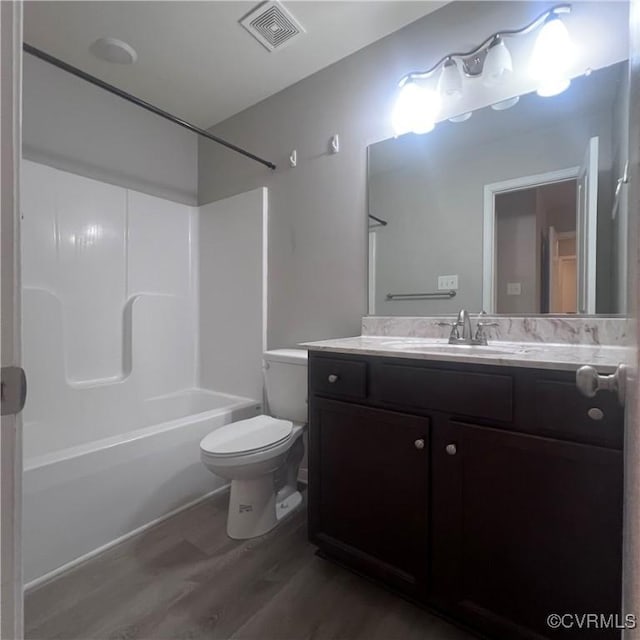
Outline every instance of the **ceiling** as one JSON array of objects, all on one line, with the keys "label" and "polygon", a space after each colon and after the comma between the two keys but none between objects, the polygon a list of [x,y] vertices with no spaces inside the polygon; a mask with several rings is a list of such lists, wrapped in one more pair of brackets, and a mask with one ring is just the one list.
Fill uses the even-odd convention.
[{"label": "ceiling", "polygon": [[[203,127],[209,127],[241,111],[441,7],[447,2],[383,0],[363,1],[288,1],[283,4],[306,29],[306,34],[285,48],[269,53],[237,23],[259,3],[236,0],[195,2],[185,1],[119,1],[24,2],[24,38],[26,42],[162,108]],[[138,53],[137,63],[128,66],[112,64],[95,58],[89,51],[89,46],[99,37],[114,37],[129,43]]]}]

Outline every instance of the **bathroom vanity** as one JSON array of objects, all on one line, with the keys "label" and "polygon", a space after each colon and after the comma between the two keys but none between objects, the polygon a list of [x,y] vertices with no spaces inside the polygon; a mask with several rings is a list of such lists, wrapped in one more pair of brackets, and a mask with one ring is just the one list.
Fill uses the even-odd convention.
[{"label": "bathroom vanity", "polygon": [[[582,364],[595,364],[601,374],[615,371],[615,354],[609,363],[598,348],[530,346],[462,352],[462,356],[440,344],[364,337],[309,344],[309,534],[321,553],[491,638],[579,637],[586,632],[577,628],[554,631],[546,624],[549,614],[618,613],[620,609],[622,537],[623,443],[623,408],[613,392],[585,398],[576,388],[576,369]],[[618,638],[619,630],[595,631],[594,638]]]}]

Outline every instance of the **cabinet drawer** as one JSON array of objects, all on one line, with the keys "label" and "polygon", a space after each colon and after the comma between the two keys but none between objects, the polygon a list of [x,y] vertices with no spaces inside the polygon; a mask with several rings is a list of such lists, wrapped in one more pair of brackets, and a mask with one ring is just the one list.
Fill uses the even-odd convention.
[{"label": "cabinet drawer", "polygon": [[[524,403],[523,421],[530,431],[591,444],[622,448],[624,433],[624,415],[623,408],[619,403],[615,394],[603,392],[599,393],[593,398],[587,398],[578,392],[574,377],[565,380],[539,375],[528,390],[522,390],[523,396],[530,400]],[[589,411],[596,409],[590,413],[601,419],[590,418]]]},{"label": "cabinet drawer", "polygon": [[396,364],[378,363],[371,370],[371,396],[384,403],[446,412],[457,415],[465,415],[507,422],[512,421],[513,411],[513,383],[512,376],[488,373],[480,373]]},{"label": "cabinet drawer", "polygon": [[365,398],[367,394],[367,362],[342,359],[324,358],[314,358],[310,370],[310,388],[312,392],[335,396],[344,396],[356,398]]}]

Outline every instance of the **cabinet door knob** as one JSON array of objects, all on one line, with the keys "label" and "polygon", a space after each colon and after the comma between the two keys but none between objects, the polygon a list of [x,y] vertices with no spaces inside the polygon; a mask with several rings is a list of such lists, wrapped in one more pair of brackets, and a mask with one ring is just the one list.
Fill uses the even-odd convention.
[{"label": "cabinet door knob", "polygon": [[587,411],[588,417],[592,419],[592,420],[599,421],[603,419],[604,417],[604,413],[600,408],[594,407],[592,408],[591,408]]},{"label": "cabinet door knob", "polygon": [[420,450],[423,449],[424,449],[425,443],[424,439],[416,439],[414,443],[415,448]]},{"label": "cabinet door knob", "polygon": [[449,455],[456,455],[457,451],[457,449],[456,445],[452,443],[453,444],[448,444],[445,448],[446,453]]},{"label": "cabinet door knob", "polygon": [[328,382],[332,384],[338,381],[338,375],[334,374],[330,374],[328,377]]},{"label": "cabinet door knob", "polygon": [[598,392],[603,390],[617,393],[620,404],[624,406],[626,391],[626,381],[627,367],[624,365],[619,365],[616,371],[610,375],[599,375],[596,369],[591,366],[583,366],[578,369],[576,375],[576,383],[578,388],[583,395],[590,398],[594,397]]}]

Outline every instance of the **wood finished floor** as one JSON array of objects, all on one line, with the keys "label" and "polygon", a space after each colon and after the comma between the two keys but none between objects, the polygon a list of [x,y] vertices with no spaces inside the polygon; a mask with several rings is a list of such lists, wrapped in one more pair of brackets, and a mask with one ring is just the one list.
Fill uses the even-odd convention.
[{"label": "wood finished floor", "polygon": [[306,535],[306,514],[302,510],[272,532],[260,538],[242,542],[230,540],[225,533],[227,497],[226,492],[185,511],[89,561],[26,595],[26,638],[71,640],[102,639],[123,640],[146,639],[339,640],[470,640],[472,636],[375,585],[315,555]]}]

